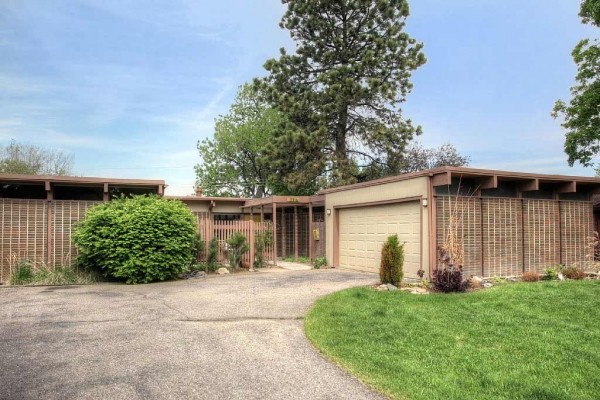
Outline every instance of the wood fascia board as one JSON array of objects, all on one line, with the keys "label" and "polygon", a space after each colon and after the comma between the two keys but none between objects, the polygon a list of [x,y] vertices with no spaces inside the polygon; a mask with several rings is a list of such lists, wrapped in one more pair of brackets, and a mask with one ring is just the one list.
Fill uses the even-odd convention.
[{"label": "wood fascia board", "polygon": [[577,182],[575,181],[569,181],[571,182],[567,182],[557,185],[556,188],[556,193],[575,193],[577,189]]},{"label": "wood fascia board", "polygon": [[439,173],[438,174],[434,174],[431,179],[432,183],[433,187],[440,186],[450,185],[452,181],[452,174],[449,170],[445,172]]}]

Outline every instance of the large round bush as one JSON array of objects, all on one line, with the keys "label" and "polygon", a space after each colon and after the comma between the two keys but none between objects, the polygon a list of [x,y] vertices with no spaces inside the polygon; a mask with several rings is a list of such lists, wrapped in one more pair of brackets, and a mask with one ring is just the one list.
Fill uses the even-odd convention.
[{"label": "large round bush", "polygon": [[74,236],[74,242],[79,251],[78,262],[85,266],[99,271],[106,276],[124,280],[128,283],[144,283],[172,278],[185,271],[192,261],[196,234],[195,220],[189,209],[180,201],[168,200],[155,196],[138,196],[131,198],[122,198],[97,205],[87,211],[85,219],[78,224]]}]

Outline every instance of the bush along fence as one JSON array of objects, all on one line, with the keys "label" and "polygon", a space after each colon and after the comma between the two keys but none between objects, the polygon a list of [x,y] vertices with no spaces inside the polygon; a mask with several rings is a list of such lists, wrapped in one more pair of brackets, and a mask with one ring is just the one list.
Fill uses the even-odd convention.
[{"label": "bush along fence", "polygon": [[[273,241],[259,244],[259,239],[273,235],[273,225],[269,222],[256,222],[252,220],[246,221],[213,221],[203,214],[197,215],[198,229],[202,240],[206,243],[206,248],[214,236],[218,244],[218,262],[223,263],[228,262],[227,246],[227,241],[231,239],[235,232],[238,232],[245,236],[249,245],[249,251],[244,254],[242,258],[242,266],[247,268],[253,266],[257,255],[257,249],[262,248],[262,259],[266,263],[274,263],[275,261]],[[200,261],[206,261],[206,250],[200,257]]]},{"label": "bush along fence", "polygon": [[[21,261],[36,266],[50,267],[71,265],[79,254],[72,240],[75,224],[83,219],[88,209],[103,202],[97,201],[59,200],[50,201],[38,199],[0,199],[0,271],[0,283],[8,282],[12,270],[16,269]],[[272,224],[268,222],[262,223],[251,221],[210,221],[206,215],[197,215],[198,229],[202,239],[207,245],[212,237],[216,237],[219,245],[218,262],[227,262],[226,241],[237,231],[241,232],[247,239],[251,249],[244,257],[243,266],[249,266],[255,257],[256,238],[268,232],[272,233]],[[274,262],[273,248],[272,244],[264,248],[263,255],[265,262]],[[202,257],[207,256],[205,251]]]}]

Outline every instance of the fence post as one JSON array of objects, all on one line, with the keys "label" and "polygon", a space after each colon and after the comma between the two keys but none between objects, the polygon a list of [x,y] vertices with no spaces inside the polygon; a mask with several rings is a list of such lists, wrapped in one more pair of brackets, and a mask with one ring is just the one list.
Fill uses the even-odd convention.
[{"label": "fence post", "polygon": [[255,245],[255,232],[254,221],[252,218],[249,222],[250,231],[249,234],[250,247],[249,262],[249,270],[252,271],[254,270],[253,265],[254,261]]}]

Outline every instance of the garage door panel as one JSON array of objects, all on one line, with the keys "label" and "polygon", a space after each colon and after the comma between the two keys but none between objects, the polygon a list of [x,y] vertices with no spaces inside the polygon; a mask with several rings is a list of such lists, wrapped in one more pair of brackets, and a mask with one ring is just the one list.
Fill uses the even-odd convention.
[{"label": "garage door panel", "polygon": [[405,242],[405,262],[404,269],[407,274],[414,275],[420,267],[421,257],[421,242],[420,235],[421,229],[420,202],[409,202],[381,206],[346,209],[339,210],[339,232],[340,266],[372,272],[378,272],[381,254],[381,248],[389,235],[397,234],[401,243]]}]

